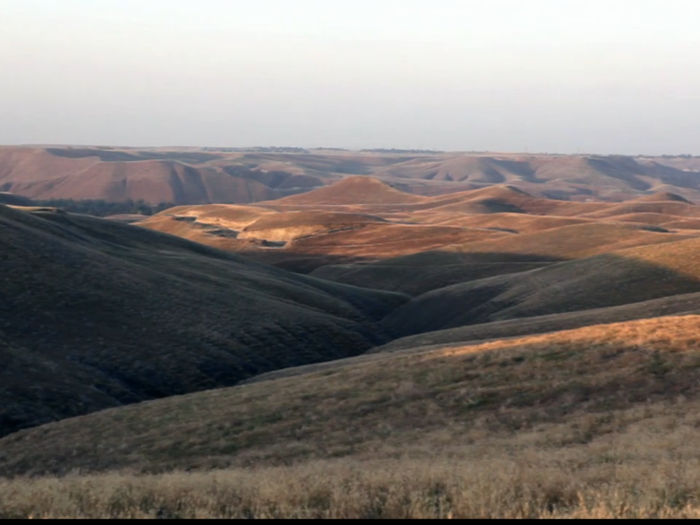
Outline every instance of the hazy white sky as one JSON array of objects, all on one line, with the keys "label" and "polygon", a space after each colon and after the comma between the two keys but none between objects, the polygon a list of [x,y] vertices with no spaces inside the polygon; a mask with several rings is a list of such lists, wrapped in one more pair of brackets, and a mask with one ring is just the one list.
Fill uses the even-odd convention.
[{"label": "hazy white sky", "polygon": [[39,143],[132,145],[376,147],[607,153],[700,153],[700,2],[696,0],[292,0],[0,0],[0,144]]}]

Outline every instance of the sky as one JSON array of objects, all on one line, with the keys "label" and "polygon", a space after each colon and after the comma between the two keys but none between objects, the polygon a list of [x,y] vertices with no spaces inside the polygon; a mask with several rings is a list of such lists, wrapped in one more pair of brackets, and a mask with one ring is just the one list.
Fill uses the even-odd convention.
[{"label": "sky", "polygon": [[207,146],[230,147],[271,146],[428,149],[455,151],[511,151],[619,154],[700,154],[700,1],[691,0],[231,0],[0,0],[0,144],[64,144],[128,146]]}]

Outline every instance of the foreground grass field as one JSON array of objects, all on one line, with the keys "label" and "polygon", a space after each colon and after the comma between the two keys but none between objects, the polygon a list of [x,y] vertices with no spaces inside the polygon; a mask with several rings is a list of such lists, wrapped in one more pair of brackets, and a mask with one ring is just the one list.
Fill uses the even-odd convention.
[{"label": "foreground grass field", "polygon": [[176,472],[157,475],[136,475],[125,473],[52,478],[0,480],[0,519],[35,518],[226,518],[245,519],[278,518],[700,518],[700,451],[694,444],[700,420],[698,403],[681,402],[673,404],[660,404],[612,414],[579,418],[566,425],[555,425],[496,439],[483,439],[470,445],[454,446],[439,435],[432,435],[422,452],[407,449],[402,457],[369,460],[337,459],[287,467],[224,470],[204,473]]},{"label": "foreground grass field", "polygon": [[473,518],[602,517],[641,518],[700,517],[700,449],[695,445],[700,422],[700,315],[629,322],[455,348],[372,355],[272,374],[257,383],[116,409],[16,433],[0,442],[0,518],[94,517],[355,518]]}]

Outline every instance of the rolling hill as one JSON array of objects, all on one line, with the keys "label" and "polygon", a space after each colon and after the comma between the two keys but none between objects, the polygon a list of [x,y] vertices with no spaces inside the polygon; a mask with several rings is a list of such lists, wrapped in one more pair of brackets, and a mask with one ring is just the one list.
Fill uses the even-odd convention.
[{"label": "rolling hill", "polygon": [[65,199],[81,200],[88,199],[118,202],[143,200],[150,203],[199,204],[214,202],[246,203],[274,198],[285,195],[257,181],[229,175],[219,168],[198,163],[193,165],[184,162],[216,158],[212,156],[201,157],[184,154],[177,156],[164,154],[143,156],[125,152],[94,150],[81,151],[57,149],[0,148],[0,189],[38,200]]},{"label": "rolling hill", "polygon": [[[700,200],[700,171],[696,159],[646,158],[589,155],[585,156],[533,155],[497,153],[450,153],[307,150],[298,149],[156,148],[68,147],[7,147],[0,147],[0,189],[39,200],[54,199],[93,199],[117,202],[142,200],[154,204],[250,203],[304,193],[352,177],[373,177],[416,195],[437,195],[485,188],[496,185],[511,185],[538,197],[580,201],[590,200],[625,201],[658,193],[674,194],[693,201]],[[350,188],[344,202],[351,202]]]},{"label": "rolling hill", "polygon": [[[625,248],[670,243],[691,238],[695,235],[661,233],[647,225],[631,225],[612,223],[587,222],[573,225],[547,228],[546,218],[528,216],[522,220],[522,227],[517,220],[499,215],[497,222],[535,232],[518,234],[518,230],[495,228],[507,232],[484,238],[473,238],[468,242],[456,242],[439,250],[392,258],[366,264],[330,264],[314,270],[311,274],[322,278],[365,287],[396,291],[416,295],[441,288],[503,274],[523,272],[548,266],[556,262],[585,258],[617,251]],[[474,223],[484,216],[473,216]],[[548,227],[557,223],[550,221]]]},{"label": "rolling hill", "polygon": [[431,204],[432,198],[414,196],[396,189],[380,181],[367,177],[352,177],[325,188],[304,194],[246,207],[238,206],[203,206],[181,207],[167,210],[139,223],[143,227],[177,235],[225,250],[241,253],[255,260],[272,264],[303,273],[309,273],[325,265],[360,261],[367,262],[439,249],[456,244],[502,236],[503,232],[492,230],[416,222],[412,220],[411,212],[417,205],[421,209]]},{"label": "rolling hill", "polygon": [[500,276],[444,288],[421,295],[392,313],[384,320],[385,326],[400,337],[476,324],[638,303],[655,299],[700,291],[700,268],[697,257],[700,246],[700,238],[640,247],[572,261],[563,262],[540,269],[518,274]]},{"label": "rolling hill", "polygon": [[[588,446],[588,455],[602,453],[589,448],[616,431],[621,437],[629,427],[657,416],[654,403],[678,402],[673,411],[682,411],[698,401],[699,361],[697,342],[700,316],[689,316],[640,321],[447,349],[367,356],[332,364],[275,374],[254,384],[147,403],[68,420],[14,434],[0,441],[0,475],[64,474],[73,471],[100,472],[126,469],[151,472],[290,464],[342,457],[377,460],[411,450],[414,457],[474,459],[524,448],[557,453],[557,447]],[[528,437],[512,442],[515,433]]]},{"label": "rolling hill", "polygon": [[0,243],[0,519],[66,517],[253,517],[694,517],[700,478],[692,467],[700,460],[693,439],[699,426],[700,208],[692,202],[700,193],[694,162],[645,158],[297,150],[46,148],[0,148],[0,190],[155,201],[164,195],[181,204],[146,219],[140,203],[106,221],[0,193]]},{"label": "rolling hill", "polygon": [[669,230],[662,225],[693,218],[700,208],[678,199],[652,203],[629,203],[633,206],[669,204],[680,208],[677,215],[655,214],[615,215],[629,211],[614,203],[578,203],[539,198],[511,186],[497,186],[436,197],[415,197],[370,177],[352,177],[320,190],[252,206],[203,206],[181,207],[165,211],[139,224],[144,227],[177,235],[218,248],[242,254],[252,259],[347,284],[419,295],[434,289],[502,274],[531,270],[554,262],[588,257],[631,247],[673,242],[697,236],[690,223],[684,228]]},{"label": "rolling hill", "polygon": [[24,211],[0,205],[0,270],[1,276],[0,301],[0,434],[4,435],[29,426],[130,403],[230,385],[265,371],[360,354],[378,343],[388,341],[376,322],[405,301],[404,296],[339,285],[288,273],[175,237],[120,223],[46,209]]},{"label": "rolling hill", "polygon": [[586,327],[673,316],[688,315],[700,315],[700,293],[691,293],[671,296],[642,302],[595,309],[483,323],[436,331],[397,339],[383,346],[373,349],[371,353],[382,352],[391,352],[427,348],[457,346],[479,341],[487,341],[558,332]]},{"label": "rolling hill", "polygon": [[328,187],[314,190],[308,193],[288,197],[278,200],[275,204],[279,206],[300,205],[324,206],[333,205],[381,205],[412,204],[427,201],[426,197],[417,196],[395,189],[387,183],[372,177],[360,176],[353,176],[342,180]]}]

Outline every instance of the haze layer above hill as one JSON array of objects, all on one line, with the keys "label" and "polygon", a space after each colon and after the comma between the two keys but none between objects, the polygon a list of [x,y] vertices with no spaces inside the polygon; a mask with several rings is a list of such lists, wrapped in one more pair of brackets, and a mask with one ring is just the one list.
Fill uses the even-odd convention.
[{"label": "haze layer above hill", "polygon": [[367,152],[312,150],[254,150],[174,148],[156,149],[82,147],[9,147],[0,147],[0,190],[40,200],[57,199],[99,199],[116,202],[143,200],[152,204],[252,203],[304,192],[333,183],[347,176],[371,176],[394,184],[412,193],[432,195],[469,190],[500,184],[514,185],[538,196],[577,200],[596,199],[620,201],[660,191],[675,192],[693,200],[700,200],[700,165],[693,159],[602,156],[570,156],[475,153]]}]

